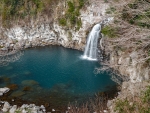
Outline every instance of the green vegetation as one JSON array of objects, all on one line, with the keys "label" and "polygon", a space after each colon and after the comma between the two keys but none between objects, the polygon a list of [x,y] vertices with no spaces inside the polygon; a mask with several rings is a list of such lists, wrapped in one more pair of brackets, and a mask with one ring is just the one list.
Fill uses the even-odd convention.
[{"label": "green vegetation", "polygon": [[65,13],[64,17],[60,18],[59,20],[59,24],[63,26],[71,27],[75,27],[77,31],[78,30],[82,27],[82,23],[80,17],[79,19],[80,13],[80,9],[84,6],[85,2],[85,0],[77,0],[75,1],[68,1],[67,4],[68,8],[66,12]]},{"label": "green vegetation", "polygon": [[[150,56],[150,48],[148,51],[148,56]],[[150,63],[150,58],[146,61]]]},{"label": "green vegetation", "polygon": [[134,111],[135,107],[135,104],[134,104],[131,106],[129,101],[126,99],[124,100],[118,100],[116,103],[116,104],[115,108],[116,106],[115,111],[118,111],[118,113],[127,113],[126,108],[130,111],[130,113]]},{"label": "green vegetation", "polygon": [[117,111],[117,113],[150,113],[150,85],[145,92],[144,91],[141,97],[135,97],[134,99],[130,99],[130,101],[126,99],[124,100],[120,100],[116,101],[115,106],[115,111]]},{"label": "green vegetation", "polygon": [[[146,91],[145,91],[143,96],[142,99],[144,103],[149,103],[150,105],[150,86],[149,86]],[[149,52],[150,52],[150,51],[149,50]],[[150,111],[150,108],[149,109]]]},{"label": "green vegetation", "polygon": [[[3,27],[7,27],[11,26],[11,24],[20,20],[24,20],[29,21],[32,17],[33,19],[37,18],[38,15],[45,15],[43,14],[50,16],[53,11],[52,12],[52,7],[56,5],[60,0],[0,0],[0,16],[2,20],[3,26]],[[65,26],[72,27],[76,27],[76,31],[77,30],[82,26],[81,19],[79,18],[80,14],[80,10],[84,5],[86,0],[68,0],[67,3],[67,9],[64,16],[60,17],[58,21],[60,25]]]},{"label": "green vegetation", "polygon": [[[150,3],[145,1],[137,0],[134,1],[136,2],[131,3],[124,7],[124,9],[122,11],[122,19],[129,22],[131,24],[132,24],[142,27],[150,29],[150,8],[149,8],[150,6]],[[149,6],[149,7],[142,8],[140,7],[148,6],[149,4]]]},{"label": "green vegetation", "polygon": [[108,0],[104,0],[105,3],[108,3]]},{"label": "green vegetation", "polygon": [[[50,10],[50,6],[54,3],[54,0],[0,0],[0,16],[2,19],[3,26],[7,26],[8,25],[13,21],[20,19],[20,20],[25,19],[30,19],[32,17],[37,18],[35,17],[39,14],[43,14],[46,13]],[[55,2],[56,4],[58,0],[55,0]]]},{"label": "green vegetation", "polygon": [[106,8],[106,13],[109,14],[111,14],[115,12],[116,11],[115,7],[111,7],[107,9]]},{"label": "green vegetation", "polygon": [[110,37],[108,38],[113,38],[117,37],[119,29],[118,31],[118,28],[115,28],[111,26],[106,25],[108,26],[103,27],[101,31],[101,33],[105,34],[103,35]]},{"label": "green vegetation", "polygon": [[61,18],[60,20],[59,18],[59,24],[63,26],[66,26],[67,24],[67,22],[65,18]]}]

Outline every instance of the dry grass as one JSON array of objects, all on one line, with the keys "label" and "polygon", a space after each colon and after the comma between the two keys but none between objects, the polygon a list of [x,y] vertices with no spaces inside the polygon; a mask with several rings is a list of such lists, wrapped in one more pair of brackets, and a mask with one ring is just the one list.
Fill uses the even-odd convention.
[{"label": "dry grass", "polygon": [[107,110],[107,104],[108,96],[106,94],[102,93],[101,93],[97,95],[96,95],[94,99],[90,99],[90,101],[85,104],[84,104],[81,106],[76,103],[74,104],[69,104],[68,107],[68,113],[104,113],[104,110]]}]

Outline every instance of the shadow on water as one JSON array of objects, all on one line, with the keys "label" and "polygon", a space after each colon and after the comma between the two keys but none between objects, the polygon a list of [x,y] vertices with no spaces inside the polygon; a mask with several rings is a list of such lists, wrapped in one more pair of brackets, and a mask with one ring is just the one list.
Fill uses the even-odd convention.
[{"label": "shadow on water", "polygon": [[[47,46],[49,47],[35,48],[25,50],[24,55],[18,61],[11,63],[7,66],[0,67],[0,87],[9,87],[10,91],[6,94],[0,98],[0,100],[8,101],[11,104],[16,104],[20,106],[23,104],[29,104],[33,103],[37,105],[44,105],[48,111],[55,109],[59,111],[65,111],[67,107],[69,102],[73,103],[77,101],[80,104],[87,102],[89,98],[93,98],[96,93],[98,94],[104,92],[111,96],[108,98],[113,98],[117,91],[117,84],[111,80],[111,77],[107,73],[95,75],[93,72],[95,67],[101,66],[96,62],[91,61],[83,60],[79,58],[82,54],[82,52],[76,50],[68,49],[58,46]],[[12,99],[15,100],[16,101],[12,101]]]}]

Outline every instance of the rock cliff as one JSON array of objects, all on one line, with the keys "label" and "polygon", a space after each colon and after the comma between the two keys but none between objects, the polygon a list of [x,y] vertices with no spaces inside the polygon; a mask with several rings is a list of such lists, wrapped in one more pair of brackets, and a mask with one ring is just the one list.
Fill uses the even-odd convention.
[{"label": "rock cliff", "polygon": [[72,29],[69,28],[65,26],[61,26],[58,21],[60,16],[64,15],[64,13],[67,9],[66,4],[67,4],[65,0],[64,0],[60,2],[54,8],[52,17],[49,18],[44,16],[38,17],[36,19],[32,19],[27,23],[15,24],[9,28],[3,28],[2,25],[0,30],[2,35],[1,34],[0,48],[1,50],[16,49],[32,47],[36,46],[55,45],[61,45],[68,48],[72,48],[80,50],[83,50],[86,42],[86,39],[87,35],[91,28],[94,24],[99,22],[105,18],[106,16],[104,11],[108,8],[108,4],[103,1],[91,0],[87,3],[85,5],[81,10],[80,8],[80,16],[77,18],[81,18],[82,25],[80,29],[76,31],[76,27],[72,27]]}]

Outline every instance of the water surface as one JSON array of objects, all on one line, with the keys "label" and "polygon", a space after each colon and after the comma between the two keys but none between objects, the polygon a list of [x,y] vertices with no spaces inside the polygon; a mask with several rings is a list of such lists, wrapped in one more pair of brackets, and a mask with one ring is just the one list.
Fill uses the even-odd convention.
[{"label": "water surface", "polygon": [[94,75],[94,68],[99,67],[99,63],[95,61],[91,61],[80,59],[80,57],[83,53],[83,52],[71,49],[67,49],[59,46],[49,46],[47,47],[33,48],[25,50],[23,56],[17,61],[8,65],[9,66],[0,67],[0,87],[8,86],[12,89],[8,95],[10,99],[14,98],[32,102],[37,103],[46,103],[51,106],[57,107],[63,105],[67,105],[68,102],[79,101],[83,101],[90,97],[92,97],[95,93],[107,91],[111,90],[117,84],[112,81],[107,73]]}]

